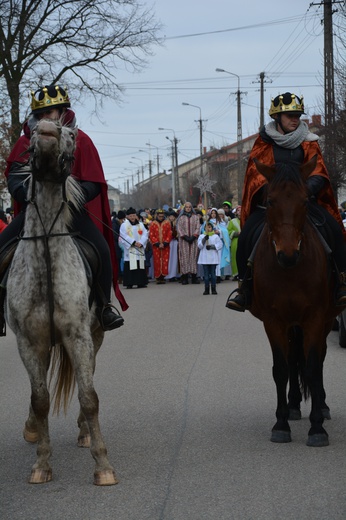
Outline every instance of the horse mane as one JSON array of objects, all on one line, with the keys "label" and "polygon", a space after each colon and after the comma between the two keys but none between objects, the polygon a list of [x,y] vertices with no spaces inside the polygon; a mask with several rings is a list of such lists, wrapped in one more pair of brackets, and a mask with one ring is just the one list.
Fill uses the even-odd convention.
[{"label": "horse mane", "polygon": [[274,188],[279,184],[289,181],[292,182],[298,186],[305,186],[305,184],[300,173],[299,164],[295,162],[289,162],[285,163],[275,163],[276,172],[272,179],[270,183],[271,187]]},{"label": "horse mane", "polygon": [[[84,195],[83,190],[79,182],[73,177],[69,175],[66,180],[65,189],[66,187],[66,195],[68,202],[71,202],[74,207],[77,211],[81,211],[85,202],[85,198]],[[72,209],[69,204],[70,212],[72,216]]]}]

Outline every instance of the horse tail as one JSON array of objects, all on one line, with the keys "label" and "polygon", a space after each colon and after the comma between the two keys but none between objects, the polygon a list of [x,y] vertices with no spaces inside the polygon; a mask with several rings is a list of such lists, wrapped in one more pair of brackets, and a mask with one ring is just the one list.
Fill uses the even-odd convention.
[{"label": "horse tail", "polygon": [[59,415],[62,406],[66,415],[69,404],[72,398],[76,382],[73,368],[67,352],[64,346],[61,344],[54,347],[51,359],[51,364],[49,385],[53,384],[53,389],[51,395],[51,401],[53,404],[53,414]]},{"label": "horse tail", "polygon": [[298,373],[299,386],[303,397],[305,401],[310,397],[310,392],[306,376],[306,363],[303,346],[303,330],[299,327],[293,327],[292,332],[293,334],[291,339],[293,344],[295,348],[295,355]]}]

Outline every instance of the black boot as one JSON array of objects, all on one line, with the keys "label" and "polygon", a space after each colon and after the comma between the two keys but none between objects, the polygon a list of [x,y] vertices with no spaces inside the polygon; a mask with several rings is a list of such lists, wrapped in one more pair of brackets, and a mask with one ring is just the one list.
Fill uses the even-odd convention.
[{"label": "black boot", "polygon": [[340,272],[339,275],[339,286],[337,287],[336,302],[336,306],[345,306],[346,304],[346,272]]},{"label": "black boot", "polygon": [[[242,281],[239,279],[239,288],[233,291],[230,295],[226,303],[226,307],[232,310],[237,310],[235,311],[243,312],[250,307],[251,297],[251,284],[250,280],[246,279]],[[234,293],[238,293],[232,298],[231,298]]]},{"label": "black boot", "polygon": [[182,280],[182,285],[187,285],[188,283],[188,274],[184,274],[181,276]]},{"label": "black boot", "polygon": [[203,293],[203,295],[208,295],[210,294],[210,290],[209,285],[205,285],[205,289]]},{"label": "black boot", "polygon": [[192,274],[192,282],[190,283],[195,284],[200,284],[200,282],[198,278],[197,279],[197,274]]},{"label": "black boot", "polygon": [[104,331],[108,331],[113,330],[120,327],[124,324],[124,320],[120,314],[115,313],[112,309],[118,310],[110,304],[106,304],[102,309],[98,308],[97,311],[97,315],[101,326]]},{"label": "black boot", "polygon": [[216,290],[216,286],[211,286],[212,294],[213,295],[217,295],[218,294]]}]

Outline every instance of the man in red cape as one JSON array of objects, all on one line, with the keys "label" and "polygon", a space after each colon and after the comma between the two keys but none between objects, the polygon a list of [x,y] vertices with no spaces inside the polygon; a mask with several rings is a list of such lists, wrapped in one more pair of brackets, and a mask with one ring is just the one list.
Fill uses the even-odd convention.
[{"label": "man in red cape", "polygon": [[[114,312],[110,300],[111,284],[123,311],[129,308],[118,286],[118,271],[107,191],[107,185],[98,153],[91,139],[83,131],[78,130],[76,141],[75,157],[72,174],[80,183],[85,197],[85,211],[74,214],[73,229],[79,231],[81,235],[94,244],[100,255],[102,264],[102,271],[99,282],[103,293],[101,300],[97,302],[98,308],[98,316],[103,330],[112,330],[123,325],[124,321],[120,315]],[[76,124],[75,114],[70,108],[70,103],[67,91],[58,86],[51,85],[43,88],[32,94],[31,115],[23,127],[24,132],[15,145],[7,161],[7,167],[5,172],[8,182],[8,188],[15,202],[15,213],[16,217],[1,235],[0,240],[0,249],[12,238],[19,235],[24,223],[25,208],[27,203],[26,197],[28,170],[27,162],[29,157],[28,151],[31,131],[41,118],[60,119],[63,125],[74,128]]]},{"label": "man in red cape", "polygon": [[155,220],[152,221],[149,228],[149,239],[152,245],[154,265],[154,274],[157,284],[165,284],[165,278],[168,274],[168,268],[170,252],[169,245],[172,239],[172,231],[170,222],[165,219],[165,214],[163,209],[156,209]]}]

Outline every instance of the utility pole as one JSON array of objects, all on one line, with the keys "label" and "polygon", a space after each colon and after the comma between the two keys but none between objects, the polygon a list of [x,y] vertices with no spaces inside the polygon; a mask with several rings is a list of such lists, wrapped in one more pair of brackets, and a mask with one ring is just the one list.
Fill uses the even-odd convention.
[{"label": "utility pole", "polygon": [[252,82],[255,83],[260,83],[260,119],[259,130],[263,129],[264,123],[264,83],[272,83],[272,80],[265,80],[265,72],[261,72],[259,75],[259,80],[257,81]]},{"label": "utility pole", "polygon": [[180,199],[179,187],[179,183],[178,164],[178,150],[177,146],[178,142],[178,140],[174,135],[174,154],[175,174],[175,190],[176,198],[179,199]]},{"label": "utility pole", "polygon": [[340,0],[324,0],[318,3],[311,3],[309,7],[313,6],[319,6],[323,5],[324,9],[323,19],[324,29],[324,87],[325,91],[324,96],[324,122],[325,130],[324,155],[327,167],[332,177],[332,185],[335,192],[337,187],[333,181],[333,176],[336,172],[336,154],[335,131],[335,99],[334,76],[333,38],[333,26],[332,15],[338,10],[331,7],[335,4],[343,4],[344,2]]}]

